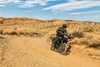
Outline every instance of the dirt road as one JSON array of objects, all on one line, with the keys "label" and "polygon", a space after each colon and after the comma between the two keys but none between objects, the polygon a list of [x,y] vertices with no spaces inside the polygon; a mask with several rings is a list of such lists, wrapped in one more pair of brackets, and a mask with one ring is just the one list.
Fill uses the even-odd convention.
[{"label": "dirt road", "polygon": [[[88,57],[82,56],[84,55],[80,55],[73,53],[73,52],[66,56],[61,55],[58,53],[54,51],[52,51],[50,50],[50,46],[47,41],[45,37],[26,37],[22,36],[20,37],[14,36],[12,37],[8,37],[9,41],[9,43],[7,44],[3,44],[7,47],[4,50],[4,60],[1,60],[0,63],[1,66],[0,67],[100,67],[100,62],[96,60],[92,59]],[[73,51],[72,49],[71,51]]]}]

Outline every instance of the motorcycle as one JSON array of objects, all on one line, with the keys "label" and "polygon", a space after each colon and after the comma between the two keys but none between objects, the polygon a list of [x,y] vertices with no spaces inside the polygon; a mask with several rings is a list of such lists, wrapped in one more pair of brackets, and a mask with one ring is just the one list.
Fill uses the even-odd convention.
[{"label": "motorcycle", "polygon": [[[70,54],[68,53],[72,51],[70,51],[71,47],[72,46],[68,45],[69,44],[65,42],[67,41],[68,43],[68,36],[64,35],[64,37],[59,39],[62,39],[60,41],[58,40],[57,42],[57,37],[53,37],[52,40],[51,50],[59,52],[61,54],[65,55]],[[56,42],[56,43],[55,44],[55,42]]]}]

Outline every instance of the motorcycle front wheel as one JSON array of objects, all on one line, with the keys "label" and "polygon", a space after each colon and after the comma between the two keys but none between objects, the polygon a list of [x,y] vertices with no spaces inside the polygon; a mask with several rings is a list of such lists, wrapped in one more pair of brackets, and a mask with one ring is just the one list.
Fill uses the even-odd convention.
[{"label": "motorcycle front wheel", "polygon": [[70,47],[65,43],[61,44],[61,45],[58,50],[59,50],[59,53],[65,55],[66,55],[67,51],[67,49]]}]

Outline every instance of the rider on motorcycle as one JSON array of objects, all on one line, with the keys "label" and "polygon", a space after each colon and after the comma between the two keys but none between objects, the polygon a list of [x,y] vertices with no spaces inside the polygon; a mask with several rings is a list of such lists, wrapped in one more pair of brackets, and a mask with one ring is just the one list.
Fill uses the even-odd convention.
[{"label": "rider on motorcycle", "polygon": [[[67,45],[68,40],[68,36],[66,28],[68,27],[66,26],[68,25],[64,24],[62,26],[58,28],[56,32],[57,34],[56,35],[56,39],[55,43],[56,45],[54,46],[58,45],[56,46],[60,46],[62,40],[62,38]],[[64,40],[64,36],[66,36],[66,40]],[[58,42],[60,43],[57,43]]]}]

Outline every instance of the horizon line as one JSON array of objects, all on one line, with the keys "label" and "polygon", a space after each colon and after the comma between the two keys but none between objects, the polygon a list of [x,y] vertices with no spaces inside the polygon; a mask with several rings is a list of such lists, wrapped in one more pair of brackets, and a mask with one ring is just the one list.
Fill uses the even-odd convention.
[{"label": "horizon line", "polygon": [[89,22],[100,22],[100,21],[92,21],[84,20],[80,20],[76,19],[78,20],[70,19],[62,19],[58,18],[50,19],[44,19],[31,17],[21,16],[19,16],[7,17],[0,16],[0,18],[9,18],[7,19],[12,18],[22,18],[35,19],[47,21],[45,20],[49,21],[47,20],[60,20],[64,21],[62,20],[67,21],[76,21]]}]

